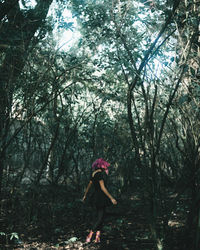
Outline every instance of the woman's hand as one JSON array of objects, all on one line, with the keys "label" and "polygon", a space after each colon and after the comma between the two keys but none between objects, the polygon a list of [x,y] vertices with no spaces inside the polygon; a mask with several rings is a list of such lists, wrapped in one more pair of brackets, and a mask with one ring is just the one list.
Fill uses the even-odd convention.
[{"label": "woman's hand", "polygon": [[84,202],[86,198],[86,195],[84,195],[82,199],[82,202]]},{"label": "woman's hand", "polygon": [[110,194],[106,188],[104,184],[104,182],[105,181],[101,180],[99,182],[101,189],[108,197],[115,206],[117,203],[117,202]]},{"label": "woman's hand", "polygon": [[113,205],[117,205],[117,201],[113,198],[111,198],[111,203],[112,201]]}]

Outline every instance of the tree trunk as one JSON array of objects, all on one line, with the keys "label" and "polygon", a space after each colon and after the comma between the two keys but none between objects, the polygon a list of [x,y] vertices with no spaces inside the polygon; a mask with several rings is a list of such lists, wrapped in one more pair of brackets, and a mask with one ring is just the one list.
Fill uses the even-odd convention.
[{"label": "tree trunk", "polygon": [[28,48],[33,37],[36,31],[40,28],[44,21],[47,15],[50,6],[53,0],[37,1],[37,4],[35,8],[27,11],[26,13],[21,11],[18,1],[11,0],[13,1],[6,1],[0,5],[1,8],[0,13],[0,20],[7,19],[1,22],[0,31],[0,43],[1,53],[0,76],[0,157],[1,161],[0,166],[0,194],[2,189],[3,172],[6,162],[6,146],[7,137],[9,130],[9,124],[10,112],[12,105],[13,92],[14,92],[16,80],[21,73],[26,62]]}]

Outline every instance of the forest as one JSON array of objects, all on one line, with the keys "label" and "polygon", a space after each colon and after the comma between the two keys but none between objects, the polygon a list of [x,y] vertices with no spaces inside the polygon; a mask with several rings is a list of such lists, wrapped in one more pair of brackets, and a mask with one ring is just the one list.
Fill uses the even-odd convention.
[{"label": "forest", "polygon": [[[200,66],[200,0],[0,0],[0,249],[47,249],[180,250],[200,250]],[[117,205],[108,208],[108,216],[104,224],[101,243],[84,243],[90,226],[93,210],[89,201],[92,191],[88,193],[88,197],[84,203],[82,199],[90,177],[92,162],[101,157],[110,163],[107,187],[117,201]]]}]

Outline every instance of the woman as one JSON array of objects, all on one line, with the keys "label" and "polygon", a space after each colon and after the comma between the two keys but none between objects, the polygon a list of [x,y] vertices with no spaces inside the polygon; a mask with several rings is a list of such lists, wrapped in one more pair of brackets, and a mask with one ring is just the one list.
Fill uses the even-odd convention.
[{"label": "woman", "polygon": [[93,185],[95,191],[93,196],[92,197],[92,201],[96,208],[97,212],[97,217],[88,236],[87,235],[86,242],[88,243],[90,242],[95,231],[96,231],[95,243],[99,243],[100,241],[100,234],[102,227],[103,222],[104,220],[105,212],[105,208],[110,205],[115,205],[118,203],[117,202],[110,194],[105,186],[105,182],[103,176],[103,172],[105,172],[108,176],[108,168],[110,164],[101,158],[95,161],[92,165],[92,169],[93,171],[88,185],[85,192],[84,196],[82,200],[84,201],[91,186]]}]

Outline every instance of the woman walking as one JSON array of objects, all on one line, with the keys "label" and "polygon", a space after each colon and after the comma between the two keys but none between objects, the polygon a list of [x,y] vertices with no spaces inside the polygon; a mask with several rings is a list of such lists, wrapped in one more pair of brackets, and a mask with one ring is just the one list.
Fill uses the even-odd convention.
[{"label": "woman walking", "polygon": [[96,232],[95,243],[99,243],[100,241],[100,236],[105,215],[105,211],[106,207],[112,205],[112,204],[116,206],[117,202],[108,191],[106,187],[105,182],[103,175],[104,171],[108,176],[108,168],[110,164],[101,158],[98,158],[92,165],[92,171],[91,177],[85,192],[83,199],[83,201],[86,199],[88,191],[93,184],[94,188],[94,194],[92,197],[92,203],[93,203],[95,207],[97,212],[97,216],[94,222],[89,234],[86,239],[87,243],[91,242],[92,237],[94,233],[95,232]]}]

